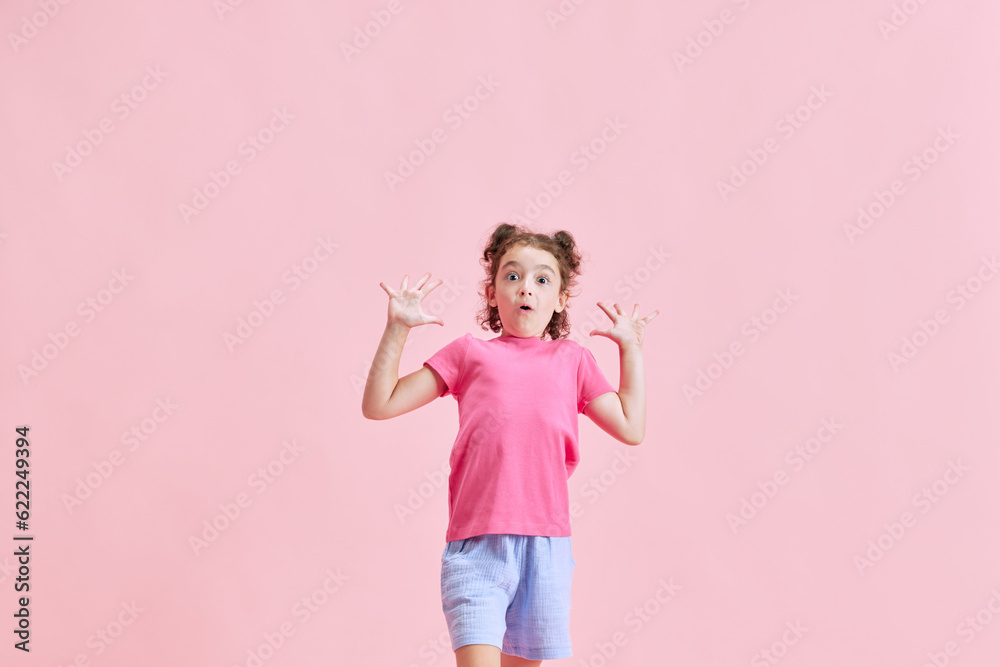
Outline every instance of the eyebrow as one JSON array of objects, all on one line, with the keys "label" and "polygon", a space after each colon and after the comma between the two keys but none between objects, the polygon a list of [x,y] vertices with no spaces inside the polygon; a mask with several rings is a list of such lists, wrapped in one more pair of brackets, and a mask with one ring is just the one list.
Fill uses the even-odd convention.
[{"label": "eyebrow", "polygon": [[[500,268],[501,270],[509,266],[514,266],[520,268],[521,265],[517,262],[512,260],[507,262]],[[538,265],[540,268],[549,270],[550,272],[555,273],[554,269],[548,266],[543,264],[544,265]]]}]

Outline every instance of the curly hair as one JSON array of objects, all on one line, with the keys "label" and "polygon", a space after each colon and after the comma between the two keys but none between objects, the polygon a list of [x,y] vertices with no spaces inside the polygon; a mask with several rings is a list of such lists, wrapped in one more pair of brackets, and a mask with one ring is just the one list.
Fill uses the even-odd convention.
[{"label": "curly hair", "polygon": [[[498,334],[502,330],[498,307],[489,305],[487,288],[494,285],[500,261],[509,250],[520,245],[530,246],[551,253],[556,259],[560,276],[560,294],[565,293],[572,297],[571,289],[575,287],[581,261],[581,257],[573,237],[569,232],[561,230],[550,236],[532,232],[522,227],[500,222],[492,231],[481,260],[487,275],[480,284],[479,294],[482,298],[482,304],[476,319],[484,330],[488,329]],[[569,300],[562,312],[554,312],[543,333],[553,340],[566,337],[571,329],[567,310],[569,306]]]}]

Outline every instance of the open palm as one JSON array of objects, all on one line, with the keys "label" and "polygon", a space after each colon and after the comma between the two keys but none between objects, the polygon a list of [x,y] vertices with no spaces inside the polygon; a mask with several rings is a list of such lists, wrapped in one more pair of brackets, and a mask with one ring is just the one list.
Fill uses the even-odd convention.
[{"label": "open palm", "polygon": [[421,307],[421,302],[429,293],[443,282],[440,278],[424,288],[426,282],[430,276],[429,272],[423,275],[413,287],[407,288],[408,274],[404,275],[399,290],[393,290],[384,283],[379,283],[389,296],[388,311],[388,323],[396,323],[411,327],[431,323],[443,325],[443,321],[437,316],[425,314]]},{"label": "open palm", "polygon": [[598,302],[598,304],[612,320],[613,326],[609,329],[595,329],[589,335],[601,335],[612,339],[621,347],[634,344],[641,347],[643,340],[646,324],[660,312],[657,310],[643,318],[638,318],[639,305],[635,304],[631,315],[627,315],[623,312],[618,303],[614,303],[614,311],[608,308],[606,303]]}]

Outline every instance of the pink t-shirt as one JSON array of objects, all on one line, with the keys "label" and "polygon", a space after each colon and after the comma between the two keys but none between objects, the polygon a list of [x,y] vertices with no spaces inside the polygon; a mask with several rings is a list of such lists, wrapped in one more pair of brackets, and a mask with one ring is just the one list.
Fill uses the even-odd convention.
[{"label": "pink t-shirt", "polygon": [[449,496],[449,520],[446,542],[489,533],[547,536],[570,536],[570,523],[567,481],[578,464],[578,416],[594,397],[615,391],[602,372],[590,350],[569,339],[545,340],[535,337],[498,336],[485,341],[466,334],[440,349],[424,363],[442,376],[448,387],[441,396],[453,395],[458,402],[459,426],[450,457]]}]

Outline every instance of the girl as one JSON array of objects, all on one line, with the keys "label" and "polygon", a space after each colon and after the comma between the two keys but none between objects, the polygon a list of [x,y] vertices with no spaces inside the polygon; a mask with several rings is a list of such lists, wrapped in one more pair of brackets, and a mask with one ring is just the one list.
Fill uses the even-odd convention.
[{"label": "girl", "polygon": [[568,300],[581,262],[572,235],[562,230],[548,237],[503,223],[494,228],[481,260],[486,270],[479,324],[501,335],[485,341],[467,334],[448,343],[411,374],[398,378],[399,359],[410,327],[444,321],[421,311],[420,303],[442,280],[426,285],[428,272],[410,289],[405,275],[398,291],[379,283],[389,296],[388,320],[364,389],[362,413],[368,419],[386,419],[404,414],[450,393],[459,404],[459,428],[450,456],[449,519],[441,573],[442,603],[458,667],[523,667],[540,665],[543,659],[571,657],[569,629],[570,590],[573,570],[567,480],[578,464],[578,413],[583,413],[606,432],[627,445],[640,445],[645,433],[645,389],[641,346],[646,325],[659,311],[639,319],[637,303],[630,315],[597,303],[612,320],[612,328],[590,332],[612,339],[620,347],[620,389],[615,393],[588,349],[569,339]]}]

